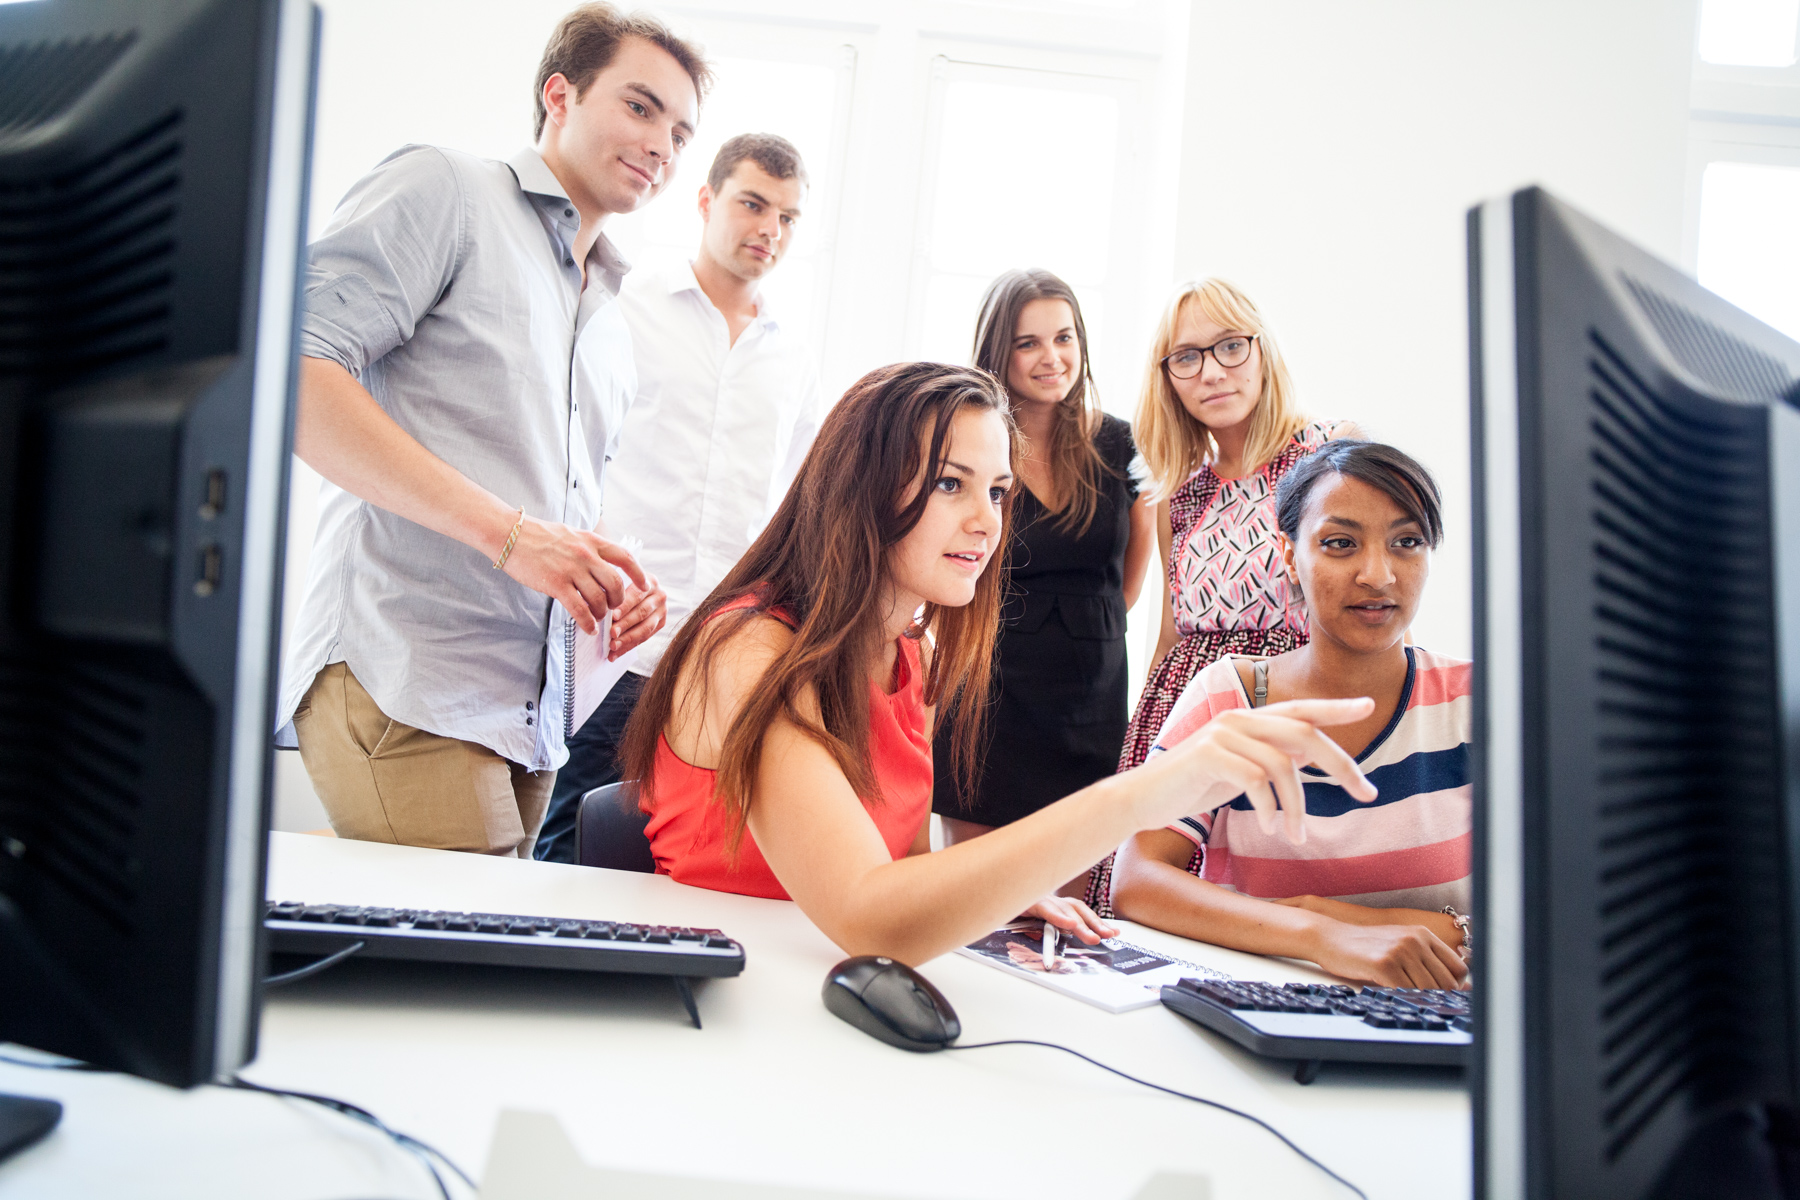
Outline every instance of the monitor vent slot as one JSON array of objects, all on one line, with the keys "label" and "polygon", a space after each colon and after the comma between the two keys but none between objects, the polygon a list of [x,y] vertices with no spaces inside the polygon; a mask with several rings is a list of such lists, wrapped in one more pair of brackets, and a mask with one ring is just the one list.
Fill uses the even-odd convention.
[{"label": "monitor vent slot", "polygon": [[1745,904],[1779,912],[1782,874],[1775,776],[1776,730],[1772,727],[1774,639],[1767,617],[1771,586],[1766,529],[1754,515],[1766,510],[1767,468],[1763,441],[1749,421],[1707,422],[1660,401],[1597,334],[1593,336],[1588,395],[1591,512],[1596,593],[1596,826],[1598,833],[1600,1060],[1606,1154],[1615,1163],[1668,1105],[1722,1094],[1760,1069],[1738,1058],[1739,1034],[1765,1019],[1750,1008],[1759,998],[1743,987],[1743,954],[1766,951],[1770,964],[1784,961],[1779,946],[1752,946],[1721,931],[1745,929]]},{"label": "monitor vent slot", "polygon": [[68,110],[97,83],[138,39],[133,31],[70,40],[0,46],[0,137],[17,135],[54,121]]},{"label": "monitor vent slot", "polygon": [[149,772],[145,758],[158,685],[131,672],[87,656],[47,664],[14,654],[0,660],[0,692],[5,708],[0,711],[0,836],[8,853],[124,932],[131,931],[135,906],[135,848]]},{"label": "monitor vent slot", "polygon": [[1795,381],[1783,363],[1623,272],[1620,278],[1679,365],[1703,382],[1735,398],[1772,399],[1781,396]]},{"label": "monitor vent slot", "polygon": [[0,178],[0,377],[34,377],[50,382],[65,381],[89,371],[159,353],[170,345],[177,219],[182,177],[182,116],[176,112],[48,183],[30,183]]}]

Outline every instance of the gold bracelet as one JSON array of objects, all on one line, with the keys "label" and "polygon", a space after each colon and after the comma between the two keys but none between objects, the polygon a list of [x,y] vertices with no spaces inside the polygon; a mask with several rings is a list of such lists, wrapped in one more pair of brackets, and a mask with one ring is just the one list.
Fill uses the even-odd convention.
[{"label": "gold bracelet", "polygon": [[522,526],[526,510],[521,506],[518,519],[511,531],[500,556],[492,564],[493,569],[502,569],[514,547]]}]

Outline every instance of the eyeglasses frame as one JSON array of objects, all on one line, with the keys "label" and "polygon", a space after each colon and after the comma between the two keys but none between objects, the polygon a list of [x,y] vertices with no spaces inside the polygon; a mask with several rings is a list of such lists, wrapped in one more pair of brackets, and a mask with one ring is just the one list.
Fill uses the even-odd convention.
[{"label": "eyeglasses frame", "polygon": [[[1224,342],[1238,338],[1248,338],[1253,348],[1260,339],[1260,334],[1232,334],[1206,347],[1184,347],[1162,357],[1159,361],[1159,366],[1172,379],[1179,378],[1186,379],[1198,377],[1204,370],[1205,357],[1211,353],[1216,364],[1223,370],[1231,370],[1248,362],[1248,353],[1243,363],[1228,367],[1219,360],[1216,348]],[[1183,377],[1175,376],[1169,365],[1169,360],[1178,354],[1184,353],[1190,350],[1198,350],[1200,355],[1199,366],[1193,375]]]}]

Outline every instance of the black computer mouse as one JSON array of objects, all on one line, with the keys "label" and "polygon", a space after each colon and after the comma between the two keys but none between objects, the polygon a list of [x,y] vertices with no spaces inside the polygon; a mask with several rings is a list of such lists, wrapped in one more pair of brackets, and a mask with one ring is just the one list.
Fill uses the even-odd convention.
[{"label": "black computer mouse", "polygon": [[960,1021],[947,999],[927,980],[902,963],[886,957],[860,956],[845,960],[833,968],[825,982],[821,996],[827,1009],[844,1021],[878,1039],[906,1050],[924,1052],[942,1049],[961,1035]]}]

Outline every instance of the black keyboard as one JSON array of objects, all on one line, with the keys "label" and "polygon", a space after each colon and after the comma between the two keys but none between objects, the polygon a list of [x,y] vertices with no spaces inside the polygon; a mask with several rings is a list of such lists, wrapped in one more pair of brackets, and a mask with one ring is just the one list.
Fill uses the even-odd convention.
[{"label": "black keyboard", "polygon": [[364,942],[356,956],[435,961],[451,963],[700,977],[736,976],[745,968],[743,946],[718,930],[532,916],[269,901],[265,919],[272,953],[325,956]]},{"label": "black keyboard", "polygon": [[1185,978],[1161,990],[1163,1005],[1225,1036],[1256,1054],[1299,1061],[1296,1078],[1310,1083],[1322,1061],[1428,1065],[1466,1066],[1472,1041],[1469,994],[1461,991],[1366,987],[1360,990],[1342,985],[1224,981]]}]

